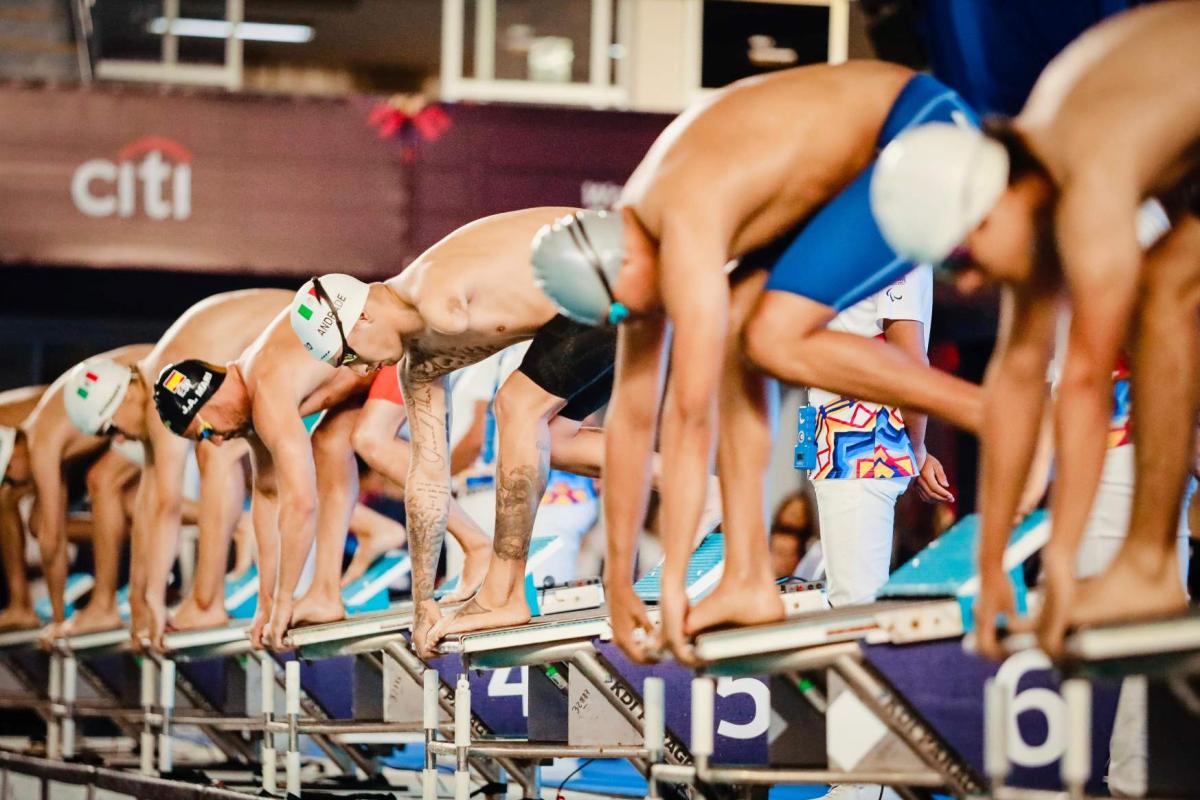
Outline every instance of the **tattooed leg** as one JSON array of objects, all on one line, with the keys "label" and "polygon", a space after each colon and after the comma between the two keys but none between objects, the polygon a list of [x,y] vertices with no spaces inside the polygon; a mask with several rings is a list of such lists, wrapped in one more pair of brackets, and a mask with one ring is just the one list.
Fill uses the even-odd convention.
[{"label": "tattooed leg", "polygon": [[496,397],[495,407],[499,438],[498,477],[496,499],[496,521],[492,560],[480,590],[473,599],[437,625],[432,635],[436,638],[446,634],[523,624],[531,618],[524,594],[524,579],[530,539],[538,506],[545,490],[549,468],[550,441],[549,422],[565,403],[564,399],[548,394],[518,371],[509,379]]}]

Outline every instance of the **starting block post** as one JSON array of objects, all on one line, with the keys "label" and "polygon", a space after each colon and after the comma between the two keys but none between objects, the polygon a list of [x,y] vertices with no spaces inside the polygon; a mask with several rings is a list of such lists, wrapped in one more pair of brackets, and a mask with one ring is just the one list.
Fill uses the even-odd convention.
[{"label": "starting block post", "polygon": [[140,770],[143,775],[153,775],[155,762],[155,739],[152,720],[157,682],[157,670],[154,660],[146,655],[141,658],[140,673],[140,702],[143,715],[142,728],[140,736]]},{"label": "starting block post", "polygon": [[264,725],[261,744],[262,774],[261,779],[263,791],[273,796],[277,788],[275,736],[273,731],[276,681],[274,661],[268,653],[263,652],[258,655],[261,699],[260,704]]},{"label": "starting block post", "polygon": [[457,679],[455,694],[454,734],[456,753],[455,786],[455,800],[469,800],[470,792],[470,775],[468,763],[468,749],[470,745],[471,693],[468,676],[463,672]]},{"label": "starting block post", "polygon": [[1005,784],[1010,768],[1007,748],[1008,688],[995,678],[989,678],[985,684],[985,770],[991,783],[991,791],[994,793]]},{"label": "starting block post", "polygon": [[47,756],[51,759],[60,759],[62,755],[61,742],[62,735],[61,713],[59,708],[62,698],[62,655],[56,651],[49,659],[48,694],[50,705],[49,721],[47,725]]},{"label": "starting block post", "polygon": [[78,676],[77,662],[73,655],[69,653],[62,657],[61,666],[61,684],[63,715],[61,729],[62,744],[61,751],[63,758],[73,758],[76,753],[76,725],[74,717],[74,707],[77,697]]},{"label": "starting block post", "polygon": [[161,716],[158,737],[158,769],[161,775],[169,773],[173,770],[173,757],[171,741],[171,714],[175,705],[176,664],[172,659],[163,659],[159,667],[159,709]]},{"label": "starting block post", "polygon": [[664,683],[662,678],[650,676],[645,679],[643,687],[643,738],[650,769],[647,778],[647,800],[656,800],[659,796],[659,790],[653,771],[654,765],[662,762],[665,749],[665,724]]},{"label": "starting block post", "polygon": [[714,724],[715,680],[707,677],[693,678],[691,698],[691,749],[695,764],[697,779],[708,769],[708,763],[714,749]]},{"label": "starting block post", "polygon": [[436,670],[426,669],[423,673],[423,724],[425,741],[424,764],[422,775],[422,800],[437,800],[437,777],[436,756],[431,747],[436,739],[440,712],[439,699],[440,679]]},{"label": "starting block post", "polygon": [[301,792],[299,737],[300,693],[300,664],[298,660],[287,661],[285,668],[285,683],[288,736],[286,759],[286,790],[289,795],[300,796]]},{"label": "starting block post", "polygon": [[1086,679],[1072,678],[1063,682],[1061,691],[1066,705],[1067,727],[1067,746],[1061,764],[1061,776],[1070,798],[1082,798],[1085,794],[1086,784],[1090,776],[1092,748],[1091,741],[1091,721],[1092,691],[1091,685]]}]

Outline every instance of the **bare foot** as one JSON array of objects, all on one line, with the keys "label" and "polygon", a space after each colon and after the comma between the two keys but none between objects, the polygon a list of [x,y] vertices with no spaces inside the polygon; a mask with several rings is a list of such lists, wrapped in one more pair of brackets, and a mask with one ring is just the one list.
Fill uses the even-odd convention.
[{"label": "bare foot", "polygon": [[229,618],[223,603],[217,603],[205,610],[191,597],[187,597],[171,614],[170,625],[174,630],[194,630],[221,627],[228,624]]},{"label": "bare foot", "polygon": [[60,634],[65,637],[74,636],[94,632],[111,630],[122,626],[122,621],[115,605],[107,608],[96,607],[95,603],[90,603],[78,611],[63,623]]},{"label": "bare foot", "polygon": [[312,625],[338,621],[347,618],[347,613],[340,595],[330,598],[318,596],[310,591],[296,601],[291,618],[291,626],[296,627],[302,625]]},{"label": "bare foot", "polygon": [[1123,557],[1124,551],[1110,565],[1106,571],[1079,583],[1069,621],[1070,626],[1098,624],[1163,617],[1183,612],[1188,607],[1188,599],[1180,580],[1179,563],[1173,556],[1164,560],[1161,566],[1151,570],[1139,569],[1136,559]]},{"label": "bare foot", "polygon": [[[1036,629],[1039,646],[1052,660],[1061,657],[1063,640],[1069,625],[1076,595],[1077,585],[1072,560],[1050,552],[1049,548],[1044,548],[1042,554],[1042,577],[1040,585],[1041,605],[1037,618]],[[1123,591],[1120,595],[1123,603],[1126,597]]]},{"label": "bare foot", "polygon": [[728,626],[746,626],[781,621],[785,615],[783,604],[777,589],[772,581],[754,581],[735,579],[725,575],[714,590],[691,608],[686,617],[685,632],[688,637],[713,628]]},{"label": "bare foot", "polygon": [[401,548],[405,543],[403,528],[397,525],[398,534],[393,533],[379,534],[358,537],[358,546],[341,580],[341,587],[346,586],[362,577],[370,567],[378,558],[391,551]]},{"label": "bare foot", "polygon": [[463,572],[455,590],[443,597],[441,602],[446,605],[463,602],[473,598],[478,591],[488,570],[491,559],[491,546],[477,548],[464,554]]},{"label": "bare foot", "polygon": [[11,606],[0,612],[0,631],[25,630],[37,628],[41,623],[35,612],[31,608]]},{"label": "bare foot", "polygon": [[522,625],[530,621],[531,614],[523,592],[513,592],[505,602],[498,604],[493,608],[486,607],[478,594],[463,605],[444,616],[430,631],[430,642],[435,645],[446,635]]}]

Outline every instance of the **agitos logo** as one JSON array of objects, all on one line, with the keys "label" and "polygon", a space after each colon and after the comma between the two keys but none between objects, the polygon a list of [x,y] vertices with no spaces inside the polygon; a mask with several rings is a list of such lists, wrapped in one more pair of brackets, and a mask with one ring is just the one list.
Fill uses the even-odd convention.
[{"label": "agitos logo", "polygon": [[191,152],[172,138],[146,136],[133,141],[119,150],[114,161],[102,158],[86,161],[75,170],[71,184],[71,196],[76,207],[84,214],[94,217],[133,217],[139,209],[148,217],[155,220],[185,220],[191,215]]}]

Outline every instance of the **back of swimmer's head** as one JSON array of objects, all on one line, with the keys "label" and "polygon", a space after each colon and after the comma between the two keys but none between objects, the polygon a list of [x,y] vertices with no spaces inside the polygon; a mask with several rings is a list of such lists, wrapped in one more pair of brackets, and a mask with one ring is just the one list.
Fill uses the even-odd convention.
[{"label": "back of swimmer's head", "polygon": [[343,338],[350,335],[367,302],[370,285],[350,275],[339,273],[330,273],[306,281],[295,294],[288,314],[293,330],[311,356],[335,367],[344,356]]},{"label": "back of swimmer's head", "polygon": [[579,323],[596,326],[619,323],[628,316],[629,310],[615,298],[614,290],[625,256],[625,223],[620,212],[587,210],[567,215],[541,228],[532,242],[532,260],[534,281],[565,316]]},{"label": "back of swimmer's head", "polygon": [[153,388],[154,402],[160,418],[166,428],[177,435],[184,436],[192,422],[203,407],[214,396],[226,377],[226,369],[197,359],[189,359],[165,366],[158,375]]},{"label": "back of swimmer's head", "polygon": [[989,214],[1008,185],[1010,174],[1010,156],[1004,145],[974,128],[946,123],[929,123],[905,131],[890,142],[879,156],[871,179],[870,200],[873,215],[885,239],[895,252],[906,259],[938,265],[945,261]]},{"label": "back of swimmer's head", "polygon": [[80,431],[88,435],[101,435],[105,433],[126,394],[134,373],[131,368],[108,358],[93,358],[76,365],[68,374],[63,397],[66,414],[71,423]]}]

